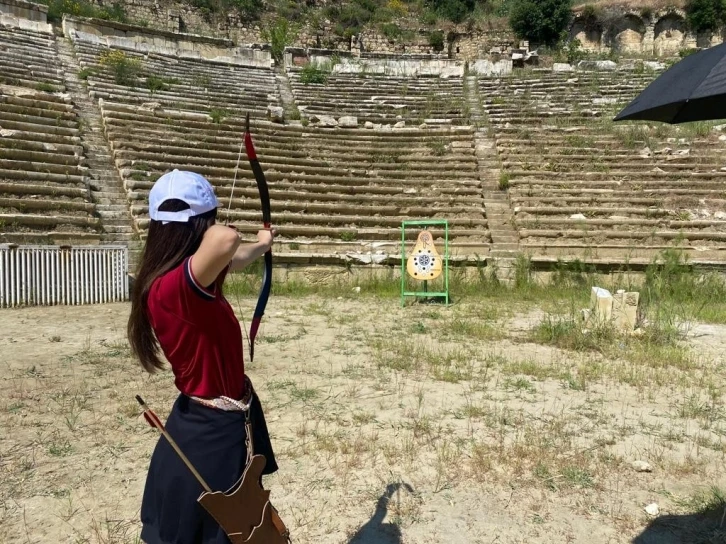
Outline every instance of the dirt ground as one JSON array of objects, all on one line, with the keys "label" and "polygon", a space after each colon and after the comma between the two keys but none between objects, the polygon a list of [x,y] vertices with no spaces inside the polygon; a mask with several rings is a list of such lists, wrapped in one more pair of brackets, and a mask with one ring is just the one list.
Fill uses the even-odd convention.
[{"label": "dirt ground", "polygon": [[[281,470],[264,482],[297,543],[625,543],[726,542],[726,532],[718,528],[726,485],[725,326],[698,325],[689,330],[689,357],[677,363],[641,358],[608,359],[598,354],[566,351],[532,342],[527,332],[541,319],[542,312],[489,305],[485,300],[445,307],[424,305],[400,308],[397,300],[273,297],[249,372],[262,401]],[[140,503],[147,465],[158,435],[140,419],[134,395],[139,394],[161,415],[166,415],[176,395],[169,371],[148,378],[131,358],[124,338],[128,304],[98,306],[33,308],[0,311],[0,543],[138,543]],[[242,313],[251,314],[254,300],[244,299]],[[656,502],[659,513],[647,514],[644,507]],[[649,471],[633,467],[635,460],[647,462]]]}]

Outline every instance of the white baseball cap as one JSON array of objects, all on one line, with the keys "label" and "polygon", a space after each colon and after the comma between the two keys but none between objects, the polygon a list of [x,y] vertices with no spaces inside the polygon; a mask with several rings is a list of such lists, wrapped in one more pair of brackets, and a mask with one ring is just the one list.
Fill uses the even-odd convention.
[{"label": "white baseball cap", "polygon": [[[167,222],[188,222],[189,218],[208,212],[218,207],[218,202],[212,186],[207,179],[196,173],[176,169],[161,176],[154,184],[149,194],[149,215],[152,220]],[[189,209],[174,212],[168,211],[160,211],[159,208],[166,200],[177,199],[189,204]]]}]

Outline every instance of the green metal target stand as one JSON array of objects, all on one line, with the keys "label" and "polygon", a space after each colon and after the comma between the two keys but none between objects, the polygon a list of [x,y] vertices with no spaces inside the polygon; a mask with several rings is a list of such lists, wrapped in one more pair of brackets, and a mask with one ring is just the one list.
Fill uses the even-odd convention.
[{"label": "green metal target stand", "polygon": [[[405,306],[406,297],[433,298],[443,298],[447,307],[449,304],[449,229],[447,220],[414,220],[410,221],[403,221],[401,227],[401,306]],[[444,226],[444,242],[443,267],[442,275],[443,277],[443,291],[428,291],[428,280],[415,280],[408,277],[406,270],[406,228],[409,227],[423,228],[427,230],[432,226]],[[411,281],[423,282],[423,290],[407,290],[407,278]]]}]

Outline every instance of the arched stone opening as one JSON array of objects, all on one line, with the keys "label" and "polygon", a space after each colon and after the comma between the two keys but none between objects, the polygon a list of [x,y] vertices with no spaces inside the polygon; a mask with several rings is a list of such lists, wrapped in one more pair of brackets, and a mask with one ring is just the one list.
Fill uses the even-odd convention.
[{"label": "arched stone opening", "polygon": [[582,17],[577,17],[572,24],[569,35],[571,40],[578,39],[582,48],[589,51],[599,51],[601,48],[603,28],[599,23],[593,23]]},{"label": "arched stone opening", "polygon": [[654,34],[654,53],[659,56],[677,53],[683,47],[687,32],[685,20],[679,14],[673,13],[669,13],[659,19],[655,25]]},{"label": "arched stone opening", "polygon": [[627,14],[614,20],[611,26],[608,40],[610,47],[618,51],[638,53],[642,52],[642,45],[645,33],[645,23],[641,18],[633,14]]}]

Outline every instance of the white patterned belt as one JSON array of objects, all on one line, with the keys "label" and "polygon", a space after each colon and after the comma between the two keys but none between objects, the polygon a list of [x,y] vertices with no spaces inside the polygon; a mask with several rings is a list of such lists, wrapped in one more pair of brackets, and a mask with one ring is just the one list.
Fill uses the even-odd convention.
[{"label": "white patterned belt", "polygon": [[222,396],[214,398],[203,398],[194,396],[190,396],[191,399],[200,404],[208,407],[225,411],[232,411],[249,412],[253,396],[253,389],[251,381],[245,375],[245,394],[242,400],[236,400],[226,396]]}]

